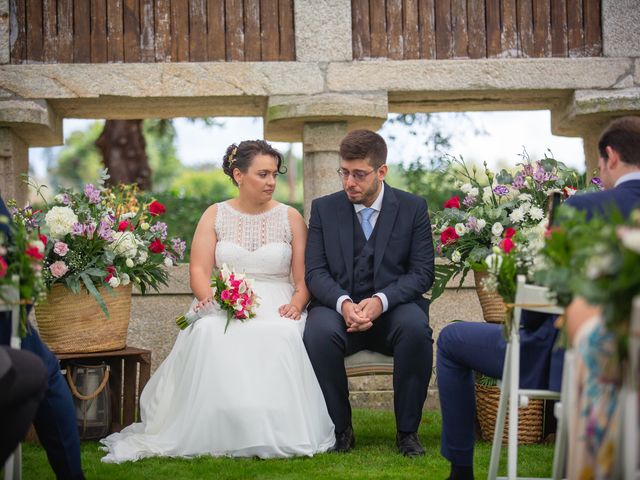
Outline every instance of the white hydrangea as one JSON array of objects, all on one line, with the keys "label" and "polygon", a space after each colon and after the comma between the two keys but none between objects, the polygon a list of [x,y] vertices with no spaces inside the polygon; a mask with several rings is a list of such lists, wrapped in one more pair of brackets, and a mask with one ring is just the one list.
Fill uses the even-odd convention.
[{"label": "white hydrangea", "polygon": [[117,255],[129,258],[135,257],[138,251],[138,248],[135,236],[132,232],[128,231],[116,232],[113,235],[113,241],[106,247]]},{"label": "white hydrangea", "polygon": [[477,222],[477,230],[480,231],[486,226],[486,220],[482,219],[478,219]]},{"label": "white hydrangea", "polygon": [[461,253],[457,250],[455,250],[452,254],[451,260],[455,263],[459,263],[461,259]]},{"label": "white hydrangea", "polygon": [[518,200],[520,201],[527,202],[531,202],[533,199],[531,195],[527,193],[520,193],[518,196]]},{"label": "white hydrangea", "polygon": [[509,216],[510,220],[515,223],[519,223],[523,221],[524,219],[525,213],[520,206],[519,208],[515,209]]},{"label": "white hydrangea", "polygon": [[501,223],[497,222],[495,223],[494,223],[491,229],[491,231],[493,235],[499,237],[502,233],[504,230],[504,228]]},{"label": "white hydrangea", "polygon": [[45,223],[49,230],[49,234],[52,238],[59,239],[72,232],[73,225],[78,222],[78,217],[70,207],[53,206],[45,216]]},{"label": "white hydrangea", "polygon": [[148,257],[147,251],[142,249],[140,250],[139,250],[137,259],[136,260],[137,264],[143,264],[147,261]]},{"label": "white hydrangea", "polygon": [[458,236],[462,236],[467,233],[468,230],[466,226],[462,223],[458,223],[455,225],[455,229],[456,233]]}]

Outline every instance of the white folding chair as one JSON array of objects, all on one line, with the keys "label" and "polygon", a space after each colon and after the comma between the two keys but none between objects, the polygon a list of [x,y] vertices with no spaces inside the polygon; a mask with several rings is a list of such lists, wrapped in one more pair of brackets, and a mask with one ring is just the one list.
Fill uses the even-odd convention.
[{"label": "white folding chair", "polygon": [[640,295],[633,299],[630,330],[629,347],[629,368],[622,388],[620,401],[623,410],[622,421],[622,466],[625,480],[640,480],[640,453],[639,449],[640,437],[640,428],[638,406],[640,392],[639,388],[640,382]]},{"label": "white folding chair", "polygon": [[[19,280],[17,277],[12,277],[12,281],[16,287],[3,287],[3,293],[4,303],[0,303],[0,311],[9,311],[11,314],[11,323],[12,321],[10,347],[16,349],[21,349],[21,341],[19,333],[20,301],[19,288],[18,290]],[[19,444],[4,464],[4,480],[20,480],[22,476],[22,464],[21,460],[22,456],[21,444]]]},{"label": "white folding chair", "polygon": [[[507,411],[507,406],[509,413],[508,453],[508,476],[499,478],[517,479],[517,446],[518,424],[518,407],[527,407],[529,399],[534,398],[553,400],[562,400],[559,392],[549,390],[519,389],[520,355],[520,339],[519,335],[521,314],[522,310],[561,315],[564,311],[549,299],[549,292],[547,288],[526,284],[525,276],[518,276],[517,287],[512,326],[506,350],[498,412],[494,434],[488,478],[492,480],[498,478],[497,474]],[[555,415],[559,417],[553,466],[553,479],[560,479],[562,475],[566,450],[566,415],[561,414],[561,407],[557,407]],[[569,368],[564,368],[563,373],[563,391],[568,391],[564,383],[569,381]],[[565,362],[569,359],[565,356]]]}]

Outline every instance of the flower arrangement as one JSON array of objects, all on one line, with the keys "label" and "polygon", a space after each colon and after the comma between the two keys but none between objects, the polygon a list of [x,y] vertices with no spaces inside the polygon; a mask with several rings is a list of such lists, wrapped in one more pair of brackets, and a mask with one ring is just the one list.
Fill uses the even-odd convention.
[{"label": "flower arrangement", "polygon": [[567,306],[575,296],[582,296],[588,303],[602,307],[602,315],[606,328],[617,337],[620,355],[625,356],[629,328],[633,297],[640,294],[640,276],[637,269],[640,264],[640,210],[633,211],[630,220],[624,220],[620,212],[614,212],[606,219],[595,217],[588,221],[585,220],[585,213],[569,208],[559,211],[560,226],[552,228],[547,235],[532,279],[537,283],[547,286],[553,292],[559,305]]},{"label": "flower arrangement", "polygon": [[[11,220],[5,216],[0,216],[0,222],[6,224],[10,233],[10,239],[0,233],[0,287],[18,287],[20,306],[20,336],[26,335],[27,305],[43,300],[46,296],[46,289],[42,274],[44,253],[46,238],[37,234],[35,223],[39,212],[34,210],[29,206],[22,209],[17,208],[15,202],[9,201],[8,206],[13,213]],[[7,302],[15,301],[15,299],[3,298],[3,288],[0,288],[0,300]],[[18,286],[14,282],[14,276],[18,276]]]},{"label": "flower arrangement", "polygon": [[[259,304],[259,298],[253,290],[252,281],[244,276],[228,268],[226,264],[223,264],[222,268],[214,272],[211,283],[212,292],[215,303],[220,309],[226,312],[227,319],[224,331],[226,333],[228,327],[232,319],[243,321],[256,317],[255,311]],[[180,329],[184,329],[193,323],[198,319],[212,312],[214,306],[214,302],[209,302],[205,307],[196,312],[192,310],[176,319],[176,323]]]},{"label": "flower arrangement", "polygon": [[[448,264],[436,264],[436,277],[432,292],[432,302],[440,295],[451,278],[461,274],[460,285],[470,270],[482,272],[487,270],[486,258],[496,249],[508,253],[516,246],[517,233],[522,232],[520,242],[541,241],[546,224],[546,216],[549,205],[549,194],[559,191],[565,199],[581,189],[600,189],[597,179],[587,188],[584,178],[555,159],[546,156],[533,163],[525,153],[514,175],[504,169],[496,175],[484,164],[483,172],[478,172],[476,167],[469,168],[463,159],[452,158],[451,162],[463,180],[460,185],[461,194],[451,198],[444,204],[444,208],[433,216],[433,231],[437,254],[449,260]],[[535,250],[537,245],[530,245],[529,250]],[[483,175],[486,180],[478,179]]]},{"label": "flower arrangement", "polygon": [[138,191],[136,185],[122,185],[109,189],[103,185],[108,176],[105,169],[96,185],[87,184],[81,193],[65,190],[55,196],[52,204],[47,203],[35,222],[49,236],[43,237],[44,249],[43,281],[47,288],[60,282],[76,294],[83,287],[92,294],[108,318],[108,313],[104,300],[98,290],[99,287],[114,288],[134,282],[144,295],[149,287],[158,290],[160,285],[167,284],[167,268],[183,257],[186,244],[178,238],[168,238],[167,225],[158,219],[166,210],[164,206]]}]

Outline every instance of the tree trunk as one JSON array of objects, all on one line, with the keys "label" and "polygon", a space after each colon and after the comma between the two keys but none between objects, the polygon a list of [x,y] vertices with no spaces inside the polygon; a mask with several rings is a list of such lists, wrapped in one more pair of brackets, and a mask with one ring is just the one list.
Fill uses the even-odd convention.
[{"label": "tree trunk", "polygon": [[146,143],[143,135],[142,120],[107,120],[102,133],[96,142],[96,146],[101,150],[103,157],[103,162],[110,176],[108,184],[112,186],[122,183],[126,184],[137,183],[141,190],[151,190],[151,172],[146,151]]}]

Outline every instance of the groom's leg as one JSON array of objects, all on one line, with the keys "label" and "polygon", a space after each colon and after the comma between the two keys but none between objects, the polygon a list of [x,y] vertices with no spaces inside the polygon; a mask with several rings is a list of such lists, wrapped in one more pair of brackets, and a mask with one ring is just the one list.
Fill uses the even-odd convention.
[{"label": "groom's leg", "polygon": [[502,326],[480,322],[454,322],[444,328],[439,334],[438,341],[436,368],[442,418],[441,454],[454,465],[469,467],[473,465],[473,452],[475,440],[475,414],[476,410],[474,370],[495,378],[501,378],[506,346],[502,333]]},{"label": "groom's leg", "polygon": [[334,310],[321,306],[311,308],[308,314],[304,334],[304,343],[323,393],[329,413],[334,423],[336,433],[344,432],[351,424],[351,408],[349,400],[348,382],[344,364],[344,356],[356,352],[353,348],[353,336],[347,334],[343,317]]},{"label": "groom's leg", "polygon": [[399,305],[383,314],[380,318],[375,321],[369,337],[373,349],[382,353],[393,354],[394,360],[393,384],[394,390],[394,407],[398,432],[417,432],[420,422],[432,371],[433,355],[433,348],[432,331],[428,323],[428,317],[425,311],[413,303]]}]

